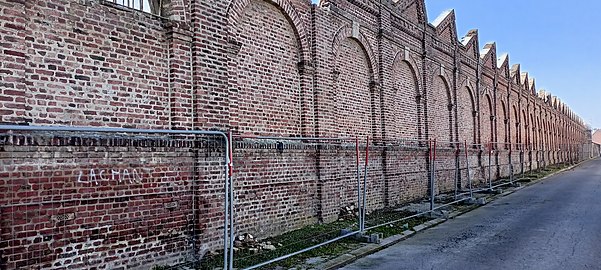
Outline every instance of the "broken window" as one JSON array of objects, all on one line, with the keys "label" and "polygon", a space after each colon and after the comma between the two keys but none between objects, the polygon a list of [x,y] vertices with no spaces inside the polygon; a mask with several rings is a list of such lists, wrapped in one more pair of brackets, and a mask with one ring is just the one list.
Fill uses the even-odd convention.
[{"label": "broken window", "polygon": [[163,0],[106,0],[109,2],[128,7],[134,9],[142,11],[161,16],[162,14],[162,8]]}]

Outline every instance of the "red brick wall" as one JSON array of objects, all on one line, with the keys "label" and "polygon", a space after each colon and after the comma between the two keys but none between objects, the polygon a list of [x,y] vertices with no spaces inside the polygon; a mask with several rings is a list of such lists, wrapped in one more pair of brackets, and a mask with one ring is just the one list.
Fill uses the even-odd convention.
[{"label": "red brick wall", "polygon": [[464,88],[458,90],[457,99],[458,99],[457,108],[458,142],[466,141],[469,143],[475,143],[476,135],[476,120],[475,116],[476,108],[476,102],[474,98],[473,92],[474,91],[467,87],[462,87]]},{"label": "red brick wall", "polygon": [[[164,263],[183,263],[193,254],[193,246],[201,239],[200,243],[206,244],[210,234],[202,234],[208,220],[205,215],[199,215],[200,179],[196,178],[196,172],[204,171],[203,178],[208,179],[216,166],[212,165],[215,161],[195,154],[194,149],[205,151],[220,151],[222,144],[210,147],[198,144],[188,138],[172,139],[161,137],[150,138],[146,136],[116,138],[97,134],[57,134],[35,134],[31,136],[2,136],[3,142],[0,174],[3,180],[1,194],[1,240],[5,265],[8,269],[41,267],[46,269],[73,268],[86,268],[102,265],[107,269],[140,267]],[[210,188],[205,187],[202,197],[210,194]],[[200,231],[201,235],[194,235],[192,231]]]},{"label": "red brick wall", "polygon": [[[533,154],[526,153],[526,170],[580,155],[556,148],[563,142],[582,144],[586,139],[583,121],[544,91],[537,92],[517,65],[510,69],[508,60],[497,65],[495,44],[487,44],[484,56],[479,54],[477,31],[470,31],[467,45],[459,42],[452,16],[435,26],[424,22],[426,17],[423,0],[402,0],[385,7],[378,1],[329,0],[314,6],[304,0],[171,1],[164,18],[97,0],[81,1],[65,0],[57,1],[6,1],[0,4],[0,122],[15,124],[98,126],[170,129],[211,129],[256,135],[283,136],[359,137],[363,149],[367,135],[372,140],[368,180],[368,211],[422,198],[428,195],[429,169],[427,140],[438,139],[440,148],[436,168],[436,192],[453,191],[457,169],[461,187],[468,187],[465,157],[457,158],[449,140],[484,145],[490,142],[533,143]],[[180,262],[220,247],[223,222],[223,188],[222,147],[155,148],[148,146],[101,148],[80,147],[75,150],[83,156],[72,156],[71,145],[67,143],[53,148],[25,145],[2,149],[0,161],[4,163],[0,184],[2,211],[0,262],[9,268],[38,266],[82,268],[93,262],[80,254],[93,255],[110,267],[146,267],[163,262]],[[237,230],[267,237],[311,223],[336,220],[341,207],[356,205],[356,159],[353,142],[320,148],[308,141],[286,141],[282,150],[276,142],[248,139],[243,143],[237,141],[235,153]],[[120,164],[122,158],[147,166],[151,182],[122,185],[117,181],[96,184],[74,182],[73,168],[107,170]],[[488,152],[476,146],[469,149],[469,172],[475,186],[484,184],[488,169]],[[503,148],[491,158],[493,178],[509,176],[509,157],[518,173],[519,152],[514,146],[511,153]],[[83,212],[53,228],[49,215]],[[171,186],[184,189],[176,199],[155,193]],[[14,205],[30,200],[51,200],[31,209]],[[42,234],[49,230],[60,240],[49,246]],[[132,192],[137,198],[118,203],[120,192]],[[54,202],[66,198],[87,205],[59,205]],[[35,175],[37,171],[56,171],[57,175]],[[73,244],[59,244],[66,238],[76,239]],[[182,169],[197,162],[199,170]],[[164,208],[175,199],[176,210]],[[111,243],[122,236],[125,242]],[[48,155],[42,161],[34,155]],[[130,213],[150,213],[142,217]]]},{"label": "red brick wall", "polygon": [[351,136],[359,136],[363,137],[372,135],[372,128],[374,120],[374,104],[373,95],[370,89],[371,76],[371,72],[366,54],[358,42],[350,38],[345,38],[339,45],[337,61],[336,62],[336,86],[335,90],[336,94],[335,101],[336,117],[334,120],[339,130],[337,134],[342,137]]},{"label": "red brick wall", "polygon": [[450,106],[452,103],[452,98],[448,84],[442,76],[434,76],[433,83],[428,98],[428,104],[430,135],[429,133],[430,138],[435,138],[441,142],[453,142],[451,129],[452,123],[450,117],[451,113]]},{"label": "red brick wall", "polygon": [[388,133],[387,134],[389,138],[400,139],[398,138],[411,139],[415,139],[419,138],[418,126],[419,118],[418,105],[416,98],[419,93],[417,79],[417,75],[407,61],[399,61],[393,66],[392,77],[392,81],[394,84],[393,95],[390,99],[390,113],[392,117]]},{"label": "red brick wall", "polygon": [[8,47],[3,52],[3,70],[13,78],[8,80],[2,91],[7,100],[4,104],[5,112],[1,115],[4,122],[24,122],[36,124],[113,126],[125,126],[147,128],[167,127],[169,102],[168,89],[167,49],[165,45],[165,35],[160,20],[138,12],[124,11],[95,2],[85,5],[70,1],[54,3],[43,1],[30,1],[25,4],[11,3],[3,6],[3,13],[9,15],[2,29]]},{"label": "red brick wall", "polygon": [[231,100],[232,116],[231,123],[240,133],[252,133],[291,136],[301,135],[301,80],[298,68],[300,60],[299,45],[293,27],[277,7],[264,1],[251,1],[235,29],[233,37],[242,45],[237,55],[236,78],[236,88],[232,92]]},{"label": "red brick wall", "polygon": [[[236,143],[236,148],[234,152],[235,166],[235,186],[237,203],[235,209],[239,221],[236,226],[237,231],[249,232],[258,237],[264,237],[280,234],[284,228],[288,230],[315,223],[319,219],[318,212],[319,205],[317,167],[315,160],[317,153],[317,146],[304,144],[297,142],[285,142],[280,144],[273,141],[262,141],[254,142],[247,140]],[[356,171],[351,167],[347,166],[339,166],[335,165],[330,169],[344,174],[353,175]],[[347,164],[353,164],[354,153],[353,149],[347,151],[350,159]]]}]

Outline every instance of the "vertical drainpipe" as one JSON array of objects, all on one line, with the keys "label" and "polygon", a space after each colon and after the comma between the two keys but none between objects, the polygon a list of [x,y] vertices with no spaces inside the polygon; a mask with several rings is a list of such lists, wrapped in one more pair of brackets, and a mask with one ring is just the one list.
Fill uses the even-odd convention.
[{"label": "vertical drainpipe", "polygon": [[512,84],[511,75],[509,75],[508,82],[507,94],[506,96],[507,106],[506,111],[507,117],[505,120],[508,122],[506,123],[507,131],[506,129],[507,143],[509,144],[508,159],[509,163],[510,175],[514,174],[513,173],[512,157],[511,153],[512,151],[512,147],[511,142],[512,144],[511,135],[512,130],[511,125],[511,121],[510,121],[512,113],[511,111],[512,107],[510,98],[512,89]]},{"label": "vertical drainpipe", "polygon": [[167,101],[168,109],[167,107],[168,115],[168,129],[172,129],[173,127],[172,119],[173,117],[172,99],[173,83],[172,76],[172,72],[170,64],[171,64],[171,59],[173,56],[171,47],[172,47],[174,41],[174,37],[172,35],[171,39],[171,43],[167,43],[167,64],[168,86],[168,103]]},{"label": "vertical drainpipe", "polygon": [[[477,133],[477,140],[480,144],[482,147],[484,144],[484,142],[482,142],[481,133],[482,124],[481,119],[480,97],[481,79],[481,68],[480,57],[479,52],[477,56],[476,67],[476,94],[475,94],[477,105],[477,120],[478,124]],[[482,162],[482,156],[483,152],[484,151],[480,150],[478,154],[478,162],[479,162],[478,166],[481,167],[483,163]]]},{"label": "vertical drainpipe", "polygon": [[[320,125],[321,123],[319,116],[320,112],[319,108],[320,102],[318,98],[318,87],[317,80],[318,68],[322,62],[317,60],[317,39],[318,34],[316,26],[317,14],[317,4],[311,4],[311,30],[312,34],[311,43],[311,60],[313,65],[312,80],[312,84],[311,86],[313,94],[313,121],[315,126],[314,133],[315,137],[322,137]],[[321,165],[321,151],[322,147],[319,143],[315,150],[315,160],[317,184],[317,194],[318,200],[316,217],[320,222],[324,222],[324,215],[323,182],[322,184],[323,179]],[[360,206],[358,202],[357,208],[358,210]],[[324,89],[320,89],[321,92]]]},{"label": "vertical drainpipe", "polygon": [[498,131],[498,121],[497,109],[498,103],[497,101],[499,80],[498,79],[498,69],[496,66],[494,71],[493,86],[493,98],[494,118],[490,120],[493,121],[492,127],[494,131],[491,131],[491,141],[495,142],[494,146],[496,151],[495,152],[495,167],[496,167],[495,171],[497,175],[501,175],[499,173],[498,159],[499,161],[499,154]]},{"label": "vertical drainpipe", "polygon": [[[430,138],[430,135],[428,131],[429,126],[428,123],[428,115],[427,84],[428,86],[427,77],[427,65],[426,61],[428,56],[426,38],[427,40],[427,27],[428,25],[425,17],[423,21],[422,44],[422,64],[422,94],[422,98],[420,99],[422,102],[423,117],[424,139],[429,142]],[[433,180],[432,173],[432,162],[429,157],[431,154],[431,149],[429,146],[428,152],[425,156],[429,182],[428,185],[428,189],[430,189],[430,185]],[[433,192],[431,189],[429,192]]]},{"label": "vertical drainpipe", "polygon": [[[459,142],[458,111],[458,97],[457,99],[458,93],[458,80],[459,66],[460,62],[457,55],[458,47],[457,40],[454,40],[455,45],[454,46],[454,55],[453,76],[454,106],[454,119],[455,117],[454,130],[455,136],[451,141],[455,142]],[[462,155],[455,154],[455,162],[456,172],[457,172],[455,176],[456,180],[454,189],[457,190],[457,186],[461,187],[460,169],[460,165],[459,158]],[[459,143],[454,143],[455,151],[458,151],[459,147]]]},{"label": "vertical drainpipe", "polygon": [[191,33],[192,31],[192,37],[190,40],[190,78],[191,88],[190,86],[191,92],[191,129],[193,130],[195,129],[196,105],[196,94],[195,73],[196,71],[194,63],[194,57],[196,53],[195,43],[194,43],[196,35],[196,31],[195,20],[196,16],[195,14],[196,0],[190,0],[190,24],[192,28]]},{"label": "vertical drainpipe", "polygon": [[[380,126],[381,138],[383,143],[383,147],[381,151],[381,158],[382,168],[384,179],[384,205],[388,206],[390,202],[389,193],[389,185],[390,185],[389,181],[387,163],[387,145],[385,142],[388,136],[385,129],[386,125],[385,123],[384,108],[384,78],[383,45],[384,33],[385,33],[382,21],[383,17],[382,15],[384,10],[382,6],[385,2],[381,1],[379,3],[379,14],[378,19],[379,29],[379,33],[377,41],[378,43],[378,62],[379,68],[378,72],[379,80],[379,93],[380,101],[379,99],[380,107]],[[375,141],[375,135],[374,137],[374,143]]]},{"label": "vertical drainpipe", "polygon": [[[196,52],[195,51],[194,40],[196,35],[195,18],[196,18],[195,13],[196,0],[190,0],[189,12],[189,16],[192,38],[191,36],[189,44],[190,78],[190,86],[191,96],[190,105],[191,109],[190,112],[191,130],[195,130],[195,109],[196,111],[195,102],[196,96],[195,75],[194,56]],[[194,211],[193,212],[193,225],[194,231],[193,236],[196,237],[196,231],[195,227],[199,221],[197,218],[196,208],[199,206],[197,202],[196,194],[196,190],[192,190],[193,200],[192,202]],[[194,169],[193,176],[193,181],[195,188],[200,188],[196,185],[198,182],[198,173],[197,169]],[[195,238],[192,244],[192,249],[195,254],[198,252],[198,246]],[[199,151],[194,151],[195,155],[195,160],[199,160]],[[197,263],[195,259],[195,267]],[[227,180],[227,174],[226,176],[226,182]]]}]

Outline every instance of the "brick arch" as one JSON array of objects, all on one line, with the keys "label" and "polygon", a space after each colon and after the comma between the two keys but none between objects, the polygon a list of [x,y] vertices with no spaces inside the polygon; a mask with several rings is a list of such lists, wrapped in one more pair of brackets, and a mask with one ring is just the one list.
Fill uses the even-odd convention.
[{"label": "brick arch", "polygon": [[[308,61],[310,58],[308,50],[310,47],[308,41],[309,35],[305,28],[300,15],[288,0],[257,0],[266,2],[275,6],[279,9],[291,25],[295,34],[295,36],[300,47],[299,50],[299,61]],[[230,4],[227,10],[227,14],[230,37],[232,37],[234,33],[233,32],[243,17],[246,9],[253,0],[233,0]]]},{"label": "brick arch", "polygon": [[[229,27],[236,35],[237,41],[231,45],[237,46],[236,50],[232,50],[228,58],[228,83],[231,90],[229,97],[230,106],[229,117],[231,127],[238,132],[252,134],[288,136],[299,136],[308,130],[304,128],[307,120],[307,115],[301,106],[306,100],[307,87],[305,81],[307,76],[299,69],[299,61],[302,57],[302,48],[298,38],[294,36],[295,28],[281,8],[268,1],[258,0],[253,0],[247,2],[236,24]],[[264,49],[270,46],[274,47],[270,51]],[[256,68],[262,65],[269,68]],[[272,22],[277,22],[274,27]]]},{"label": "brick arch", "polygon": [[[502,114],[502,119],[501,119],[503,127],[502,129],[503,135],[502,137],[504,145],[504,149],[507,149],[507,143],[509,143],[509,132],[508,134],[509,120],[508,109],[506,104],[504,100],[502,98],[500,99]],[[498,137],[497,140],[498,142]]]},{"label": "brick arch", "polygon": [[544,131],[543,129],[544,139],[544,145],[545,151],[549,151],[550,142],[549,137],[549,122],[547,119],[547,115],[545,115],[545,117],[543,121]]},{"label": "brick arch", "polygon": [[536,133],[536,127],[537,129],[536,123],[534,119],[534,115],[533,113],[529,113],[530,129],[531,138],[530,143],[530,150],[534,149],[534,145],[535,146],[538,139],[538,137]]},{"label": "brick arch", "polygon": [[412,64],[411,59],[402,59],[397,55],[392,66],[392,78],[394,87],[393,90],[391,104],[392,118],[392,127],[391,131],[393,136],[408,139],[416,139],[421,137],[421,126],[423,121],[420,117],[422,110],[421,103],[417,97],[420,95],[420,80],[416,69],[416,65]]},{"label": "brick arch", "polygon": [[537,131],[536,129],[537,135],[537,145],[536,143],[537,150],[542,150],[543,138],[543,129],[539,115],[537,115],[536,118],[536,123]]},{"label": "brick arch", "polygon": [[450,81],[444,72],[443,74],[435,75],[433,76],[432,81],[437,78],[441,79],[444,84],[448,101],[448,105],[454,105],[453,101],[453,97],[454,97],[451,90],[451,84],[449,83]]},{"label": "brick arch", "polygon": [[449,98],[451,102],[452,105],[453,101],[453,93],[451,90],[451,80],[449,75],[445,69],[441,69],[439,74],[435,74],[434,77],[435,79],[437,76],[443,79],[441,80],[446,84],[447,88],[450,91],[447,93],[449,96]]},{"label": "brick arch", "polygon": [[[476,106],[476,101],[474,93],[473,88],[464,83],[464,86],[460,87],[458,91],[457,106],[457,113],[458,133],[459,131],[458,137],[459,141],[466,140],[471,141],[472,144],[476,142],[477,127]],[[466,130],[465,126],[458,126],[462,123],[467,124],[468,128]]]},{"label": "brick arch", "polygon": [[528,120],[528,119],[526,115],[526,112],[523,108],[521,111],[521,126],[520,128],[522,132],[522,142],[523,146],[527,145],[528,144],[530,139],[529,134],[528,127],[529,129]]},{"label": "brick arch", "polygon": [[407,56],[405,55],[403,50],[400,50],[395,53],[395,56],[393,60],[393,70],[396,64],[397,65],[402,62],[406,63],[411,68],[414,73],[416,77],[416,81],[418,90],[421,89],[422,85],[421,76],[417,76],[421,73],[418,71],[420,71],[418,63],[413,56],[409,55]]},{"label": "brick arch", "polygon": [[557,146],[557,118],[555,114],[554,113],[551,123],[551,134],[553,150],[556,150]]},{"label": "brick arch", "polygon": [[336,55],[332,62],[333,72],[334,107],[335,123],[339,136],[357,136],[361,137],[368,136],[376,137],[377,127],[379,123],[376,114],[379,104],[378,100],[379,91],[376,91],[376,85],[373,80],[373,74],[368,54],[366,53],[365,48],[357,39],[348,37],[340,40],[337,49],[340,53]]},{"label": "brick arch", "polygon": [[368,65],[370,76],[371,81],[376,82],[377,78],[376,79],[375,74],[379,71],[377,70],[378,66],[372,50],[370,44],[365,37],[364,34],[359,31],[359,35],[355,36],[353,34],[353,29],[349,25],[345,25],[338,29],[332,41],[332,45],[331,50],[335,58],[338,58],[340,45],[343,41],[348,38],[353,40],[357,42],[363,50],[368,59]]},{"label": "brick arch", "polygon": [[522,143],[522,139],[520,135],[521,133],[521,126],[522,125],[518,124],[521,120],[520,113],[517,108],[515,104],[512,105],[513,116],[514,122],[513,121],[514,127],[513,125],[515,132],[514,131],[515,137],[515,141],[512,142],[514,143]]},{"label": "brick arch", "polygon": [[[488,131],[484,141],[481,143],[487,143],[493,141],[494,137],[494,124],[493,120],[494,112],[493,104],[491,96],[487,93],[485,93],[482,102],[488,107],[488,111],[486,111],[486,117],[482,120],[486,123]],[[480,128],[483,129],[482,125]]]},{"label": "brick arch", "polygon": [[453,141],[453,136],[454,132],[453,123],[454,117],[452,108],[453,106],[453,99],[449,82],[441,75],[436,75],[432,80],[432,90],[427,93],[429,98],[428,103],[428,116],[430,124],[431,135],[433,135],[440,141],[445,142],[449,142]]},{"label": "brick arch", "polygon": [[429,81],[433,82],[435,78],[439,77],[442,79],[446,86],[448,90],[448,96],[451,104],[453,105],[453,100],[454,96],[452,91],[451,90],[451,80],[449,75],[446,70],[447,69],[442,68],[442,69],[437,68],[433,70],[432,69],[430,76],[431,80]]}]

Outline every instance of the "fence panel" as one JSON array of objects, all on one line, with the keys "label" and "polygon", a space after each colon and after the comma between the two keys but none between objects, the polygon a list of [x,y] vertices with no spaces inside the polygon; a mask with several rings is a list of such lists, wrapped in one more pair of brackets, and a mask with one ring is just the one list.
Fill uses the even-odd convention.
[{"label": "fence panel", "polygon": [[[239,136],[232,141],[234,166],[233,180],[235,201],[234,206],[235,228],[236,233],[234,246],[233,267],[238,268],[252,267],[288,256],[302,250],[337,239],[343,229],[357,232],[360,201],[358,197],[359,186],[358,177],[363,182],[365,142],[360,148],[356,139],[338,138],[296,138],[274,137],[245,137]],[[373,176],[368,172],[368,183]],[[357,170],[361,161],[361,171]],[[362,158],[358,159],[360,150]]]},{"label": "fence panel", "polygon": [[43,128],[36,130],[5,130],[0,133],[0,252],[3,269],[29,268],[58,269],[85,269],[150,268],[156,265],[170,265],[195,262],[202,251],[222,245],[223,223],[223,187],[225,179],[225,163],[224,138],[218,134],[188,134],[115,130],[110,132],[93,129],[61,129]]}]

